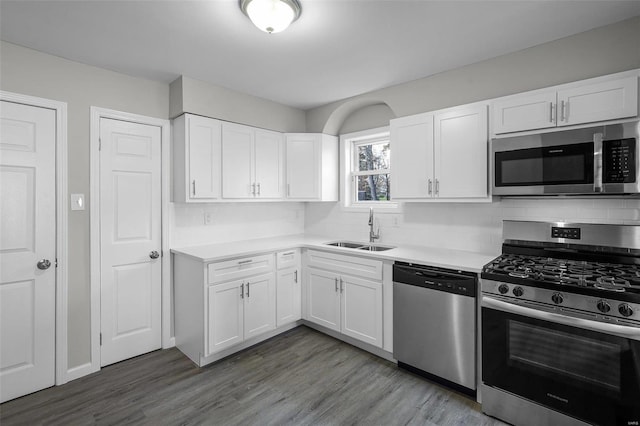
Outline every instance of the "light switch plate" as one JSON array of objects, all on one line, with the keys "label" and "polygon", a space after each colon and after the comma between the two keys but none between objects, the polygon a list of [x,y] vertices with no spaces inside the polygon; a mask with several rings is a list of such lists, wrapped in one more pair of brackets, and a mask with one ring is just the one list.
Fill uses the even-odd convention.
[{"label": "light switch plate", "polygon": [[85,205],[84,194],[71,194],[71,210],[85,210]]}]

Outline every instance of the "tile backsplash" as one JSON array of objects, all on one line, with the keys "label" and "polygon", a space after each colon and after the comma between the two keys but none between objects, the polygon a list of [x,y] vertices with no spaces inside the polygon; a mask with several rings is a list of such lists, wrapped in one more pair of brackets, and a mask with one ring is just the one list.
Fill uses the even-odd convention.
[{"label": "tile backsplash", "polygon": [[[502,220],[560,221],[600,223],[640,224],[640,199],[620,199],[598,198],[578,199],[556,198],[525,199],[518,198],[496,199],[491,203],[405,203],[399,211],[388,212],[381,209],[375,210],[376,226],[380,226],[381,243],[421,245],[496,254],[500,252],[502,237]],[[368,238],[368,210],[354,212],[343,209],[339,203],[273,203],[171,204],[171,247],[178,247],[228,242],[246,239],[262,238],[303,233],[325,236],[329,239],[346,239],[365,242]]]},{"label": "tile backsplash", "polygon": [[272,203],[229,203],[207,204],[190,204],[170,203],[171,227],[171,247],[179,247],[221,243],[247,239],[262,238],[303,233],[304,227],[305,207],[303,203],[287,203],[276,202]]},{"label": "tile backsplash", "polygon": [[[380,228],[381,242],[400,244],[417,244],[434,247],[474,251],[492,254],[499,254],[502,240],[502,220],[558,221],[600,223],[635,224],[640,225],[640,199],[617,199],[601,198],[577,199],[555,198],[526,199],[515,198],[497,199],[492,203],[475,204],[463,203],[406,203],[400,212],[385,212],[381,209],[376,211],[377,224]],[[368,211],[358,212],[346,211],[338,204],[310,204],[306,206],[305,232],[312,234],[325,235],[332,238],[341,238],[362,241],[368,238]]]}]

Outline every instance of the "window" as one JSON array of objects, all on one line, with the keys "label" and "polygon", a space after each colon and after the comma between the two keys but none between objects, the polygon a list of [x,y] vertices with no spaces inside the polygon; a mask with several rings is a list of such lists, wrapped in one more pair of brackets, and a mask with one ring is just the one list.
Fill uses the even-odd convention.
[{"label": "window", "polygon": [[368,131],[359,132],[341,136],[345,156],[344,169],[344,199],[346,207],[397,207],[396,203],[391,202],[391,146],[388,128],[381,128]]},{"label": "window", "polygon": [[354,192],[356,202],[364,201],[369,202],[390,201],[390,143],[388,139],[382,140],[358,142],[354,142],[353,157],[354,164],[352,175],[352,181],[355,185]]}]

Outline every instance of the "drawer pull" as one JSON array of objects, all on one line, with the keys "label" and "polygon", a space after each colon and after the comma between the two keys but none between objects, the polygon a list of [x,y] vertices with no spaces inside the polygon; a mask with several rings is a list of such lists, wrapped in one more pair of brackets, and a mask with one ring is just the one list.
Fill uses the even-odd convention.
[{"label": "drawer pull", "polygon": [[295,254],[295,252],[293,251],[289,252],[287,252],[282,254],[282,256],[290,256]]},{"label": "drawer pull", "polygon": [[248,264],[252,262],[253,260],[251,259],[247,259],[249,260],[238,261],[238,263],[239,265]]}]

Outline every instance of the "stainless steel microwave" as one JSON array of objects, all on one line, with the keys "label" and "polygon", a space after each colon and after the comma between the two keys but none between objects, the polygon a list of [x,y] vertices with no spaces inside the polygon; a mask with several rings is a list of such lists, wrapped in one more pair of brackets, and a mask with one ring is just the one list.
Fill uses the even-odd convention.
[{"label": "stainless steel microwave", "polygon": [[640,159],[638,143],[640,130],[640,121],[586,128],[492,139],[493,181],[493,194],[523,196],[539,195],[640,194]]}]

